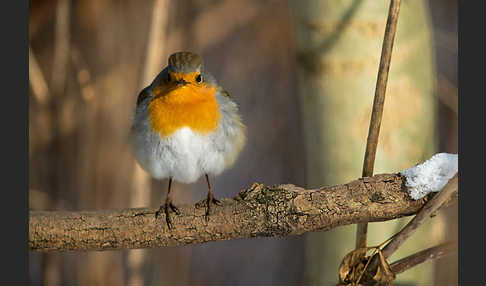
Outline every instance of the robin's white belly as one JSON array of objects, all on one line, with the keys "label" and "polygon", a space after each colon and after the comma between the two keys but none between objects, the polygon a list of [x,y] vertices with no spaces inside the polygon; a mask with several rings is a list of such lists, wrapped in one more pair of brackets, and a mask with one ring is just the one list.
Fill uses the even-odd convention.
[{"label": "robin's white belly", "polygon": [[224,153],[217,149],[211,137],[193,132],[189,127],[185,127],[178,130],[168,137],[162,138],[161,136],[150,131],[136,134],[133,139],[134,151],[136,157],[141,166],[155,178],[160,179],[171,177],[178,182],[189,183],[195,182],[202,175],[206,174],[217,175],[221,173],[225,166]]}]

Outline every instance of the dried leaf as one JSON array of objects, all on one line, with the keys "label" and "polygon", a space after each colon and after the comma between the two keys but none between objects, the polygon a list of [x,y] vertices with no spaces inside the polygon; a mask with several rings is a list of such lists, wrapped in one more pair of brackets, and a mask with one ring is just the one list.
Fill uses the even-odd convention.
[{"label": "dried leaf", "polygon": [[340,285],[353,285],[359,277],[363,270],[366,263],[366,257],[365,259],[366,252],[370,249],[366,247],[367,248],[359,248],[352,251],[345,255],[340,265],[338,273],[340,281]]},{"label": "dried leaf", "polygon": [[395,279],[395,275],[392,271],[388,263],[384,257],[381,250],[378,250],[378,253],[380,261],[377,271],[373,279],[382,285],[389,286],[393,285],[393,280]]}]

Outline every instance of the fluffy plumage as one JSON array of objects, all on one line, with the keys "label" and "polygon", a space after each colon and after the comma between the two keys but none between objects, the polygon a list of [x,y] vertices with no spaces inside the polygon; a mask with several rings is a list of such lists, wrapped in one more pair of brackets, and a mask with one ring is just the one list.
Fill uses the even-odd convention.
[{"label": "fluffy plumage", "polygon": [[[219,87],[213,77],[202,69],[202,64],[196,56],[192,56],[188,53],[179,53],[169,57],[169,64],[138,97],[136,110],[131,131],[131,140],[135,156],[143,169],[156,179],[171,178],[182,183],[192,183],[204,174],[217,175],[234,163],[246,141],[245,128],[241,121],[237,106],[223,89]],[[205,94],[208,100],[213,99],[217,105],[215,110],[219,115],[215,127],[210,130],[196,128],[197,118],[189,120],[196,112],[184,115],[180,111],[171,115],[166,113],[159,116],[171,122],[175,121],[181,123],[173,128],[157,130],[151,122],[154,118],[154,112],[151,104],[161,96],[166,96],[167,92],[163,88],[169,84],[169,72],[201,72],[204,85],[215,89],[211,94]],[[203,108],[201,115],[208,107],[203,105],[202,100],[200,107],[197,100],[191,99],[194,104],[191,108]],[[153,92],[162,88],[162,95]],[[187,66],[183,64],[186,59],[190,59]],[[188,109],[189,105],[180,109],[184,111]],[[184,94],[174,94],[175,98]],[[178,110],[174,106],[171,111]],[[170,132],[161,132],[170,129]]]}]

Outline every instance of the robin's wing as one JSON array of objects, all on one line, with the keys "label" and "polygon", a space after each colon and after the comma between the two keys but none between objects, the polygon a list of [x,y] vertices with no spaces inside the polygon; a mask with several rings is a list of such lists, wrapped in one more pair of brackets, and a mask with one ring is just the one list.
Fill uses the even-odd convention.
[{"label": "robin's wing", "polygon": [[147,98],[151,96],[150,87],[152,86],[147,86],[140,92],[137,98],[137,105],[138,105],[142,102]]},{"label": "robin's wing", "polygon": [[139,104],[147,98],[151,96],[153,95],[150,91],[152,86],[153,86],[160,83],[161,81],[166,82],[168,81],[168,69],[166,66],[155,78],[151,84],[143,89],[139,94],[137,100],[137,105]]},{"label": "robin's wing", "polygon": [[226,90],[222,89],[221,90],[221,95],[225,96],[226,97],[231,98],[229,94]]}]

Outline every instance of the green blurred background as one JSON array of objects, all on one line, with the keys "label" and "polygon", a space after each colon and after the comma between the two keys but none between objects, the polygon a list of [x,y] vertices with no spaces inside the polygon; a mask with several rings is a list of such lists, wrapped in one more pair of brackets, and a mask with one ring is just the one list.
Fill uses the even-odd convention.
[{"label": "green blurred background", "polygon": [[[127,138],[138,92],[149,83],[166,64],[168,55],[176,51],[189,50],[203,55],[206,66],[239,104],[243,119],[248,127],[248,143],[234,167],[217,177],[213,183],[216,197],[231,197],[255,181],[266,184],[290,183],[308,187],[344,183],[360,176],[389,1],[365,0],[319,0],[297,1],[258,0],[150,0],[84,0],[30,1],[29,28],[29,190],[30,210],[90,210],[135,207],[158,207],[166,195],[167,181],[155,181],[139,168],[130,152]],[[330,285],[337,283],[337,268],[343,256],[354,248],[355,225],[293,237],[224,241],[183,247],[99,252],[29,253],[29,277],[32,285]],[[457,153],[457,0],[403,0],[389,79],[375,173],[396,172],[420,162],[438,152]],[[429,221],[392,257],[392,261],[447,240],[457,239],[457,205],[441,211]],[[428,262],[398,276],[395,285],[457,285],[457,254],[437,261]],[[205,197],[205,183],[203,179],[191,185],[173,184],[175,203],[194,203]],[[369,225],[369,245],[378,244],[400,229],[410,218]]]}]

